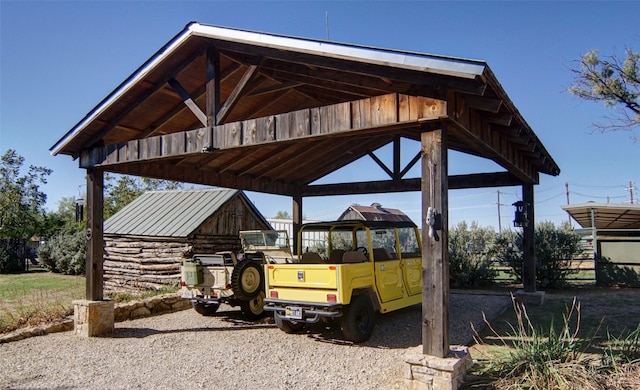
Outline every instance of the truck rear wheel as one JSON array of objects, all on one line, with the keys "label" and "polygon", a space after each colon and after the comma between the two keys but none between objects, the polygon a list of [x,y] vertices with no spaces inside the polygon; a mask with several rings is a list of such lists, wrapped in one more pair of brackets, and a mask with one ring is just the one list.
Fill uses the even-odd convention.
[{"label": "truck rear wheel", "polygon": [[196,312],[204,316],[210,316],[214,315],[217,311],[219,307],[219,304],[213,303],[209,303],[193,301],[192,305]]},{"label": "truck rear wheel", "polygon": [[274,320],[279,329],[280,329],[286,333],[293,333],[300,330],[304,328],[306,322],[300,322],[287,320],[281,315],[277,312],[274,312]]},{"label": "truck rear wheel", "polygon": [[264,272],[260,263],[249,259],[244,259],[237,263],[234,268],[232,273],[231,280],[232,289],[237,298],[243,301],[247,301],[254,298],[260,294],[264,288]]},{"label": "truck rear wheel", "polygon": [[374,327],[375,315],[373,307],[369,298],[365,295],[358,295],[353,297],[350,305],[344,307],[343,311],[343,315],[341,323],[343,334],[347,340],[357,343],[363,342],[369,339],[373,331]]},{"label": "truck rear wheel", "polygon": [[248,320],[253,321],[257,320],[261,318],[265,315],[264,306],[264,300],[265,296],[264,292],[261,291],[253,298],[245,301],[245,300],[240,301],[240,306],[243,314]]}]

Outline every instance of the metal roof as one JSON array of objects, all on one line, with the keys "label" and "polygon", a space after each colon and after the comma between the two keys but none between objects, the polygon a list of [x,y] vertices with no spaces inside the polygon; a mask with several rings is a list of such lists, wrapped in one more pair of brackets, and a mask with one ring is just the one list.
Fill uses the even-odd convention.
[{"label": "metal roof", "polygon": [[[150,191],[144,193],[104,222],[104,234],[139,236],[164,237],[187,237],[191,234],[210,217],[230,201],[237,196],[245,196],[242,191],[220,188],[215,189],[186,190],[172,191]],[[256,210],[256,214],[261,217],[260,213]],[[248,200],[249,205],[253,204]]]},{"label": "metal roof", "polygon": [[560,169],[508,96],[487,64],[482,61],[255,32],[191,22],[101,101],[50,148],[52,155],[65,154],[79,159],[81,168],[222,187],[285,195],[318,196],[337,194],[419,191],[419,180],[403,176],[418,160],[388,170],[392,180],[361,183],[337,183],[338,187],[318,184],[320,179],[386,145],[405,139],[420,141],[424,132],[446,128],[448,149],[491,159],[506,170],[495,174],[463,177],[450,181],[449,188],[470,188],[479,186],[537,184],[540,173],[559,175]]},{"label": "metal roof", "polygon": [[592,214],[596,229],[640,229],[640,204],[614,204],[589,202],[581,204],[563,205],[562,207],[570,216],[584,228],[592,228]]},{"label": "metal roof", "polygon": [[193,22],[166,44],[121,84],[57,142],[50,149],[52,155],[63,153],[73,137],[124,96],[135,84],[141,81],[185,44],[189,38],[200,37],[239,44],[249,44],[271,49],[284,50],[381,65],[471,79],[483,74],[486,64],[482,61],[391,50],[360,46],[356,45],[298,38],[209,25]]},{"label": "metal roof", "polygon": [[412,220],[404,213],[398,209],[384,208],[379,203],[375,203],[370,206],[353,205],[343,212],[339,218],[339,220],[345,219],[352,211],[363,220],[370,221],[385,221],[389,222],[392,221],[396,222],[399,221],[412,222]]}]

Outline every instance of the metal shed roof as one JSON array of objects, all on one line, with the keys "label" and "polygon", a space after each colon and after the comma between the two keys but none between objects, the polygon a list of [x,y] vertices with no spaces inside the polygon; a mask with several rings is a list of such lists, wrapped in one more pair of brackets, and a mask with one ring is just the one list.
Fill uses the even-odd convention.
[{"label": "metal shed roof", "polygon": [[384,208],[379,203],[375,203],[370,206],[353,205],[343,212],[339,218],[339,220],[348,219],[352,219],[347,217],[352,211],[359,216],[362,220],[369,221],[380,221],[397,222],[401,221],[406,222],[413,222],[408,216],[398,209]]},{"label": "metal shed roof", "polygon": [[588,203],[569,205],[563,205],[562,209],[566,211],[575,220],[584,228],[589,228],[593,227],[592,220],[592,214],[596,229],[640,229],[640,205],[636,204],[615,204],[588,202]]},{"label": "metal shed roof", "polygon": [[[240,196],[246,197],[242,191],[221,188],[213,189],[169,191],[150,191],[143,194],[104,222],[104,234],[139,236],[162,237],[187,237],[191,234],[210,217],[235,197]],[[260,213],[254,209],[256,214],[261,217]],[[250,201],[246,202],[251,205]]]}]

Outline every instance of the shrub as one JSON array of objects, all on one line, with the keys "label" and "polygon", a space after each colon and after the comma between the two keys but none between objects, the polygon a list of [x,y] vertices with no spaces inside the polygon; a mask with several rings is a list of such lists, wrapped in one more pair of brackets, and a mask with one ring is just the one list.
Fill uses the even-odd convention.
[{"label": "shrub", "polygon": [[449,232],[449,246],[450,280],[452,287],[477,287],[490,284],[497,274],[497,271],[491,267],[492,263],[490,255],[493,251],[493,245],[496,234],[492,229],[479,227],[476,222],[472,223],[469,229],[465,221],[462,221]]},{"label": "shrub", "polygon": [[[567,223],[557,227],[551,222],[541,222],[536,226],[534,236],[536,271],[536,279],[539,288],[544,289],[548,288],[559,289],[566,286],[568,276],[578,271],[571,269],[571,259],[580,253],[579,243],[580,237]],[[513,274],[517,277],[518,281],[522,281],[522,268],[523,264],[522,251],[522,233],[508,230],[500,233],[496,239],[495,252],[494,256],[496,260],[511,267]]]},{"label": "shrub", "polygon": [[0,274],[10,273],[14,273],[19,272],[23,270],[20,264],[20,258],[15,251],[10,250],[10,249],[0,245]]},{"label": "shrub", "polygon": [[580,305],[574,300],[572,305],[563,316],[563,323],[560,331],[556,330],[552,321],[548,331],[534,328],[528,316],[524,305],[513,300],[516,314],[516,325],[511,327],[511,331],[506,337],[500,335],[493,331],[494,335],[505,345],[512,344],[512,349],[504,355],[492,358],[482,370],[491,380],[497,389],[529,389],[533,390],[562,389],[595,389],[599,388],[591,358],[584,351],[587,345],[583,344],[578,336],[580,317]]},{"label": "shrub", "polygon": [[57,234],[40,247],[38,251],[38,255],[41,262],[44,267],[53,272],[75,275],[84,274],[85,270],[86,248],[86,237],[83,229],[73,226],[64,229]]},{"label": "shrub", "polygon": [[25,271],[24,257],[25,249],[25,240],[10,238],[0,239],[0,274],[13,273],[17,273]]}]

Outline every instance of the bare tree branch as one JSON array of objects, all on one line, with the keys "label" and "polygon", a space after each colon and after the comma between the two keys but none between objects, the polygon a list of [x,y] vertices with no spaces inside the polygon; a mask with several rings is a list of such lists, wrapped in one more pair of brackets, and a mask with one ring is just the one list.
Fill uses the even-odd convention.
[{"label": "bare tree branch", "polygon": [[591,101],[601,101],[616,112],[616,116],[606,117],[608,123],[593,124],[601,131],[629,131],[632,138],[638,140],[635,131],[640,125],[640,55],[629,48],[625,50],[626,57],[622,59],[614,55],[606,57],[600,57],[597,50],[590,51],[582,55],[575,68],[570,69],[574,76],[574,83],[568,88],[569,92],[584,100]]}]

